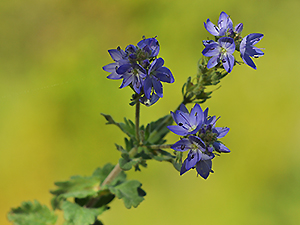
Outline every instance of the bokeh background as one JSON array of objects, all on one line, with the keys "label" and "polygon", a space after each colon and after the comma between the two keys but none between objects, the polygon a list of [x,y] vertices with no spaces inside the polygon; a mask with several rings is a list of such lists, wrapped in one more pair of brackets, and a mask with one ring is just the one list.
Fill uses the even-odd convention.
[{"label": "bokeh background", "polygon": [[[129,210],[124,207],[122,200],[113,201],[110,209],[101,216],[103,224],[159,224],[239,224],[300,224],[300,107],[299,98],[300,92],[299,47],[298,43],[300,19],[299,12],[300,4],[298,0],[275,1],[269,0],[235,1],[154,0],[150,1],[100,0],[42,0],[0,0],[0,192],[0,225],[10,224],[5,217],[10,208],[19,206],[21,202],[36,199],[49,206],[51,196],[49,190],[54,188],[53,182],[66,180],[73,175],[88,176],[98,167],[108,162],[117,163],[120,154],[115,150],[114,143],[123,144],[123,135],[115,126],[106,126],[100,112],[112,115],[119,122],[125,117],[133,119],[134,109],[128,105],[131,94],[130,88],[119,89],[120,82],[106,79],[107,74],[101,68],[112,61],[106,50],[120,46],[124,48],[129,44],[136,44],[143,35],[150,37],[157,36],[161,46],[160,56],[165,59],[165,65],[171,69],[176,79],[175,84],[164,84],[164,97],[151,108],[142,107],[141,122],[146,124],[174,110],[181,100],[181,87],[188,77],[197,74],[197,63],[203,48],[201,41],[211,36],[202,26],[208,17],[216,24],[221,11],[227,12],[235,23],[244,22],[243,36],[256,32],[266,35],[257,46],[264,48],[265,56],[254,61],[258,67],[256,71],[245,65],[235,67],[232,73],[221,82],[221,86],[202,107],[210,107],[210,114],[220,116],[218,126],[227,126],[232,129],[223,142],[233,151],[213,160],[214,173],[206,181],[196,175],[194,170],[181,177],[169,163],[149,162],[148,168],[138,172],[130,171],[127,177],[141,181],[147,193],[146,200],[137,208]],[[179,140],[175,134],[168,134],[169,144]]]}]

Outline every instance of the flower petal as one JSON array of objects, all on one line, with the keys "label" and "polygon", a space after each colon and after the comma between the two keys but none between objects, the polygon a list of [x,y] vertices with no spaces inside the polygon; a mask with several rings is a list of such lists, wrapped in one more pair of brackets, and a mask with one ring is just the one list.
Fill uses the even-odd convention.
[{"label": "flower petal", "polygon": [[199,150],[205,150],[206,146],[205,144],[199,137],[195,136],[189,136],[188,139],[189,139],[191,143],[196,144]]},{"label": "flower petal", "polygon": [[109,53],[113,60],[117,62],[118,61],[124,58],[125,58],[126,54],[123,50],[119,49],[121,50],[116,49],[112,49],[107,51],[109,52]]},{"label": "flower petal", "polygon": [[157,95],[161,98],[163,97],[163,90],[162,85],[160,81],[155,79],[152,79],[152,81],[153,87]]},{"label": "flower petal", "polygon": [[208,62],[207,67],[208,69],[212,68],[218,64],[219,59],[219,55],[217,56],[215,56],[211,58]]},{"label": "flower petal", "polygon": [[222,63],[225,70],[229,73],[232,71],[234,64],[235,60],[233,55],[229,54],[226,54],[222,59]]},{"label": "flower petal", "polygon": [[170,70],[166,67],[161,67],[156,70],[156,72],[157,72],[155,76],[161,81],[163,82],[172,83],[174,82],[174,78]]},{"label": "flower petal", "polygon": [[242,54],[241,57],[246,64],[254,69],[256,69],[257,68],[255,64],[248,54]]},{"label": "flower petal", "polygon": [[205,48],[202,52],[203,55],[207,57],[215,56],[220,54],[220,47],[218,43],[214,42],[210,44],[205,46]]},{"label": "flower petal", "polygon": [[183,127],[175,125],[171,125],[166,127],[168,128],[168,129],[174,133],[181,136],[184,136],[188,134],[188,130],[183,128]]},{"label": "flower petal", "polygon": [[118,74],[124,74],[126,72],[132,67],[131,64],[124,64],[120,66],[116,71]]},{"label": "flower petal", "polygon": [[124,78],[120,87],[121,88],[123,88],[127,86],[131,83],[132,83],[134,79],[132,75],[130,74],[124,74],[123,76]]},{"label": "flower petal", "polygon": [[214,25],[208,18],[206,22],[206,24],[204,21],[204,26],[206,30],[210,33],[215,36],[218,36],[219,34],[219,28]]},{"label": "flower petal", "polygon": [[214,142],[213,145],[216,150],[220,152],[227,153],[231,152],[230,151],[225,145],[219,142]]},{"label": "flower petal", "polygon": [[[190,150],[191,146],[191,142],[186,138],[184,138],[180,140],[171,146],[171,148],[177,151],[183,152],[189,150]],[[168,127],[169,129],[169,126]]]},{"label": "flower petal", "polygon": [[215,127],[213,130],[214,132],[218,134],[217,138],[224,138],[222,137],[226,136],[230,129],[227,127]]},{"label": "flower petal", "polygon": [[150,99],[150,96],[152,88],[152,80],[150,76],[147,76],[144,82],[144,86],[143,87],[145,95],[147,99]]},{"label": "flower petal", "polygon": [[212,161],[210,160],[200,160],[196,165],[196,169],[199,175],[205,179],[207,179],[211,171],[212,165]]}]

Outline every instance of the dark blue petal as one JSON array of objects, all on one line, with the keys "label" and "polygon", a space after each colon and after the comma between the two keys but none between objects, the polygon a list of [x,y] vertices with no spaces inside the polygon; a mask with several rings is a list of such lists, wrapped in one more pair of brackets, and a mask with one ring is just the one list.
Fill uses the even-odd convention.
[{"label": "dark blue petal", "polygon": [[248,54],[243,54],[245,55],[241,55],[241,56],[243,60],[246,64],[254,69],[256,69],[256,65],[255,64]]},{"label": "dark blue petal", "polygon": [[126,52],[129,54],[135,53],[136,51],[136,47],[133,45],[132,44],[128,45],[125,49],[125,53]]},{"label": "dark blue petal", "polygon": [[230,37],[223,37],[218,40],[218,41],[221,47],[225,48],[227,52],[228,53],[232,54],[235,50],[235,46],[234,39]]},{"label": "dark blue petal", "polygon": [[152,79],[153,88],[154,88],[156,94],[161,98],[163,97],[163,90],[161,82],[155,79]]},{"label": "dark blue petal", "polygon": [[183,126],[172,125],[167,127],[169,128],[168,129],[174,133],[181,136],[184,136],[188,134],[188,130],[182,127]]},{"label": "dark blue petal", "polygon": [[215,43],[212,43],[208,45],[207,44],[205,48],[202,52],[203,55],[207,57],[215,56],[220,54],[220,47],[218,43],[214,42]]},{"label": "dark blue petal", "polygon": [[185,105],[183,104],[181,104],[179,109],[181,112],[189,114],[189,112]]},{"label": "dark blue petal", "polygon": [[200,160],[196,165],[196,169],[199,175],[205,179],[207,179],[211,171],[212,165],[212,161],[210,160]]},{"label": "dark blue petal", "polygon": [[149,39],[144,39],[140,41],[137,45],[140,49],[142,49],[146,46],[147,46],[151,49],[151,53],[150,57],[154,57],[158,55],[160,48],[158,41],[157,42],[156,38],[147,38]]},{"label": "dark blue petal", "polygon": [[174,82],[174,78],[170,70],[166,67],[161,67],[157,69],[157,72],[155,76],[161,81],[163,82],[172,83]]},{"label": "dark blue petal", "polygon": [[[232,22],[229,16],[223,11],[222,11],[219,17],[218,24],[219,28],[223,28],[227,30],[228,28],[232,28]],[[225,33],[221,35],[220,33],[220,36],[223,36]]]},{"label": "dark blue petal", "polygon": [[220,152],[229,153],[230,151],[225,145],[219,142],[214,142],[213,145],[216,150]]},{"label": "dark blue petal", "polygon": [[186,170],[188,170],[194,167],[199,160],[200,162],[202,154],[201,151],[196,151],[190,150],[188,154],[188,156],[185,161],[186,162],[185,166]]},{"label": "dark blue petal", "polygon": [[181,169],[180,174],[181,175],[188,171],[186,168],[186,160],[185,160],[182,165]]},{"label": "dark blue petal", "polygon": [[204,22],[204,26],[206,30],[210,33],[215,36],[218,36],[219,35],[219,31],[218,27],[216,27],[208,18],[205,24]]},{"label": "dark blue petal", "polygon": [[189,136],[188,139],[189,139],[191,143],[196,144],[199,150],[200,149],[205,150],[206,146],[205,144],[199,137],[195,136]]},{"label": "dark blue petal", "polygon": [[123,78],[123,75],[120,75],[115,72],[113,72],[108,76],[106,77],[109,79],[115,79],[115,80]]},{"label": "dark blue petal", "polygon": [[243,23],[240,23],[236,25],[234,29],[234,32],[237,33],[241,33],[243,29]]},{"label": "dark blue petal", "polygon": [[159,99],[159,98],[154,92],[150,97],[150,99],[147,99],[145,95],[139,99],[140,102],[145,105],[149,107],[150,106],[156,103]]},{"label": "dark blue petal", "polygon": [[252,44],[250,45],[254,45],[260,41],[264,36],[263,34],[257,33],[253,33],[246,36],[246,42]]},{"label": "dark blue petal", "polygon": [[229,54],[225,55],[222,59],[222,63],[225,70],[229,73],[232,71],[234,64],[235,60],[233,55]]},{"label": "dark blue petal", "polygon": [[124,64],[120,66],[116,71],[118,74],[124,74],[126,72],[132,67],[131,64]]},{"label": "dark blue petal", "polygon": [[144,82],[144,86],[143,87],[146,98],[149,99],[150,97],[151,92],[152,88],[152,80],[150,76],[147,76]]},{"label": "dark blue petal", "polygon": [[215,56],[214,56],[208,61],[207,68],[210,69],[217,65],[219,61],[219,57],[220,59],[219,55]]},{"label": "dark blue petal", "polygon": [[202,125],[204,118],[202,109],[200,105],[199,104],[195,104],[195,106],[191,109],[190,118],[190,122],[193,126],[194,125],[198,126],[200,124]]},{"label": "dark blue petal", "polygon": [[216,127],[213,129],[213,133],[214,132],[218,134],[217,138],[224,138],[222,137],[226,136],[230,129],[227,127]]},{"label": "dark blue petal", "polygon": [[151,63],[149,71],[148,75],[149,74],[153,71],[155,71],[159,68],[162,67],[163,63],[164,65],[164,60],[161,58],[157,58],[159,59],[156,59]]},{"label": "dark blue petal", "polygon": [[178,125],[183,127],[188,130],[191,126],[190,122],[189,121],[189,114],[179,110],[177,110],[173,115],[174,120]]},{"label": "dark blue petal", "polygon": [[133,82],[132,80],[133,87],[136,92],[137,93],[139,94],[141,90],[142,86],[142,81],[139,76],[134,76],[133,74]]},{"label": "dark blue petal", "polygon": [[[191,146],[191,144],[189,140],[186,138],[184,138],[180,140],[171,146],[171,148],[177,151],[183,152],[189,150],[190,150]],[[169,127],[171,126],[168,126],[169,130],[170,129]]]},{"label": "dark blue petal", "polygon": [[131,83],[132,83],[134,79],[132,75],[128,74],[124,74],[123,77],[124,78],[120,87],[121,88],[123,88],[127,86]]},{"label": "dark blue petal", "polygon": [[103,70],[107,72],[115,72],[116,70],[117,65],[118,67],[118,63],[111,63],[103,67]]},{"label": "dark blue petal", "polygon": [[110,49],[112,50],[108,50],[109,53],[113,60],[117,62],[118,61],[124,58],[125,58],[126,55],[124,51],[120,49],[121,50],[114,49]]},{"label": "dark blue petal", "polygon": [[202,42],[205,47],[210,44],[214,43],[214,41],[212,40],[203,40]]}]

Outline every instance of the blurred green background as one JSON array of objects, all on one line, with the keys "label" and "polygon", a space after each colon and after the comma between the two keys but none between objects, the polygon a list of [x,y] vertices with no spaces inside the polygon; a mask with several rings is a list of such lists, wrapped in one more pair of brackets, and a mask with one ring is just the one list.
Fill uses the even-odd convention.
[{"label": "blurred green background", "polygon": [[[214,173],[206,180],[196,176],[195,170],[181,177],[169,163],[150,162],[147,168],[139,172],[129,171],[128,178],[140,180],[147,194],[146,199],[138,208],[127,210],[120,199],[113,201],[110,209],[101,216],[103,224],[150,224],[250,224],[300,224],[300,140],[299,97],[300,93],[299,48],[297,41],[300,34],[299,23],[300,19],[299,12],[300,4],[299,0],[273,1],[248,1],[158,0],[148,1],[102,0],[98,1],[88,0],[38,0],[16,1],[2,0],[0,6],[0,197],[0,225],[10,224],[5,217],[10,208],[19,206],[21,202],[36,199],[49,206],[51,196],[48,191],[54,188],[53,182],[65,180],[74,175],[90,175],[96,167],[103,166],[106,162],[117,163],[120,154],[115,150],[114,143],[123,144],[123,134],[115,127],[106,125],[99,112],[110,114],[119,122],[125,117],[133,119],[134,109],[128,106],[131,90],[127,88],[119,90],[120,81],[106,80],[107,73],[101,68],[112,61],[106,50],[120,46],[124,48],[129,44],[136,44],[143,35],[150,37],[157,36],[161,46],[160,56],[165,59],[165,65],[171,69],[175,77],[175,84],[164,84],[164,97],[151,108],[142,107],[141,123],[147,123],[164,115],[175,109],[181,100],[181,87],[188,77],[197,74],[197,60],[201,57],[202,40],[212,36],[202,26],[208,17],[216,24],[221,10],[230,15],[235,24],[244,22],[243,36],[253,32],[264,33],[264,37],[257,47],[264,47],[265,56],[255,61],[258,68],[256,72],[248,66],[236,66],[231,74],[221,82],[221,86],[203,106],[209,106],[211,115],[222,116],[217,125],[230,127],[231,131],[223,141],[233,151],[213,160]],[[179,139],[175,134],[169,134],[169,144]]]}]

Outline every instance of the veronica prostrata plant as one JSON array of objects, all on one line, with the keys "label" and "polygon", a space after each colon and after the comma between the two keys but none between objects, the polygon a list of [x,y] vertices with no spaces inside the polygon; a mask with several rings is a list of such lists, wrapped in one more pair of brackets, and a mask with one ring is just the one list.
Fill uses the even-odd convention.
[{"label": "veronica prostrata plant", "polygon": [[[147,38],[143,37],[136,45],[130,44],[123,49],[119,47],[107,51],[114,62],[104,65],[103,70],[109,73],[107,79],[121,80],[120,89],[127,87],[132,88],[132,95],[129,99],[129,105],[135,107],[134,121],[125,118],[123,123],[115,121],[111,115],[102,114],[108,123],[117,127],[125,134],[124,145],[115,144],[115,148],[120,152],[120,158],[117,164],[113,165],[109,163],[96,169],[91,176],[84,177],[80,176],[72,176],[69,180],[55,183],[56,189],[49,192],[54,196],[51,202],[52,210],[36,201],[32,202],[23,202],[20,207],[12,208],[8,215],[8,219],[15,225],[44,224],[50,225],[56,223],[58,217],[53,210],[63,210],[65,225],[101,225],[100,216],[103,212],[109,209],[109,203],[116,198],[122,199],[126,208],[137,207],[144,199],[146,192],[141,188],[142,184],[136,180],[127,180],[125,171],[133,169],[140,172],[142,167],[147,167],[147,161],[152,160],[170,162],[175,169],[175,173],[182,175],[195,168],[197,176],[207,179],[213,171],[212,166],[213,159],[221,154],[230,152],[221,139],[229,133],[229,127],[218,127],[216,124],[220,117],[208,116],[208,108],[202,109],[201,104],[211,97],[212,91],[207,91],[210,87],[216,85],[227,75],[232,72],[234,66],[242,64],[236,60],[234,53],[238,51],[244,63],[256,70],[256,66],[252,59],[264,55],[261,49],[255,46],[262,38],[264,34],[254,33],[242,37],[243,24],[239,23],[234,27],[231,19],[225,12],[221,12],[217,25],[213,24],[208,18],[204,25],[205,29],[214,36],[214,40],[209,39],[203,41],[204,48],[198,64],[198,73],[192,77],[188,77],[181,90],[183,99],[178,99],[178,105],[174,106],[175,110],[156,120],[140,126],[140,110],[141,104],[148,107],[152,106],[165,95],[163,91],[163,83],[174,83],[174,77],[170,69],[164,66],[165,62],[163,58],[159,56],[160,46],[157,37]],[[167,143],[166,136],[170,131],[181,137],[176,143]],[[191,109],[186,108],[191,104]]]}]

